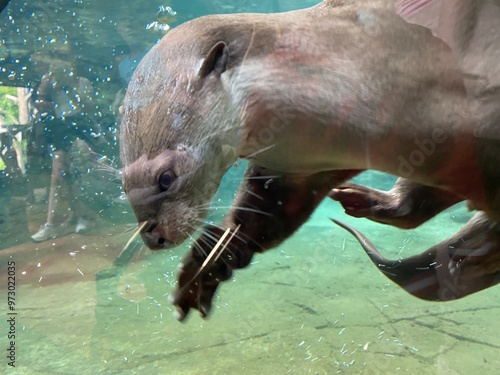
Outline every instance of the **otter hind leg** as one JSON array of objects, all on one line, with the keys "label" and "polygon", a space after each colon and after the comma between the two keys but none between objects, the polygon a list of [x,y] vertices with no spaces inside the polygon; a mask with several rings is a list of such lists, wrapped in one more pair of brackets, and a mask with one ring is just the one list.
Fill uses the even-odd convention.
[{"label": "otter hind leg", "polygon": [[360,218],[366,218],[373,221],[391,225],[404,229],[409,229],[417,227],[445,209],[462,200],[463,199],[447,191],[429,186],[425,186],[400,177],[391,191],[383,191],[362,186],[351,183],[345,183],[329,192],[329,197],[340,202],[348,215]]}]

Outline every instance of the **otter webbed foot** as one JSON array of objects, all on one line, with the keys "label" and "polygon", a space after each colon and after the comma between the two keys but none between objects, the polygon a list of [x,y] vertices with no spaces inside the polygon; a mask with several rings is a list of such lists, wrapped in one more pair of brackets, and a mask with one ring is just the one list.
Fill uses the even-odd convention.
[{"label": "otter webbed foot", "polygon": [[[174,315],[178,321],[182,321],[186,318],[191,308],[199,311],[202,317],[206,317],[210,311],[212,306],[212,300],[215,294],[223,275],[228,278],[232,275],[232,270],[228,268],[224,269],[224,264],[219,264],[220,270],[215,267],[208,273],[198,273],[201,265],[192,259],[189,254],[184,261],[180,268],[178,286],[171,296],[170,300],[177,310]],[[219,277],[213,277],[214,273],[219,273]]]},{"label": "otter webbed foot", "polygon": [[335,223],[348,231],[356,238],[375,265],[390,279],[409,293],[424,300],[445,301],[461,298],[500,283],[500,225],[490,221],[484,212],[479,212],[456,234],[418,255],[398,260],[389,260],[383,257],[376,247],[361,233],[354,228],[337,220],[330,219]]},{"label": "otter webbed foot", "polygon": [[201,317],[206,317],[210,312],[215,294],[220,283],[231,278],[233,269],[246,267],[251,261],[254,251],[249,248],[250,241],[246,240],[244,235],[234,231],[227,237],[227,241],[222,241],[222,246],[216,247],[217,240],[224,237],[224,232],[220,227],[208,226],[203,229],[204,233],[197,240],[179,267],[178,284],[170,299],[177,309],[176,318],[180,321],[184,320],[191,309],[199,310]]},{"label": "otter webbed foot", "polygon": [[387,192],[351,183],[345,183],[331,190],[328,197],[340,202],[346,213],[351,216],[359,218],[366,218],[376,222],[390,225],[404,229],[409,229],[417,227],[445,209],[462,200],[462,198],[456,196],[447,191],[432,187],[421,185],[403,178],[399,178],[393,188]]},{"label": "otter webbed foot", "polygon": [[395,204],[395,198],[390,193],[351,183],[345,183],[331,190],[329,197],[339,202],[343,206],[345,213],[351,216],[359,218],[367,218],[376,221],[384,221],[384,218],[393,218],[398,215],[397,208]]}]

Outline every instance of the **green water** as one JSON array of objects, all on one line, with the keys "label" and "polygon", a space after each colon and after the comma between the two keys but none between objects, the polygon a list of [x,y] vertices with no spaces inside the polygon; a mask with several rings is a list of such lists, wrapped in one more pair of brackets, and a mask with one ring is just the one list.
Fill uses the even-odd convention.
[{"label": "green water", "polygon": [[[65,223],[72,196],[65,196],[62,188],[56,217],[60,224],[58,238],[35,243],[30,238],[46,220],[51,168],[50,151],[29,154],[27,174],[17,174],[4,169],[0,186],[0,350],[0,367],[5,374],[352,374],[496,374],[500,366],[500,338],[497,334],[500,309],[500,288],[491,288],[458,301],[443,303],[423,302],[407,294],[380,273],[352,237],[329,221],[330,216],[348,222],[365,233],[390,259],[419,253],[457,231],[464,224],[451,219],[469,215],[463,206],[454,207],[415,230],[403,231],[359,219],[348,218],[337,203],[326,200],[304,226],[280,247],[255,257],[250,267],[235,272],[233,279],[221,286],[209,319],[203,320],[193,312],[182,325],[174,319],[168,296],[176,285],[177,266],[189,249],[189,242],[173,250],[156,252],[149,251],[137,240],[122,253],[135,225],[135,219],[128,204],[120,199],[120,184],[112,168],[118,166],[115,131],[111,124],[106,134],[109,143],[100,148],[100,156],[75,147],[71,152],[71,181],[89,220],[89,231],[83,235],[74,233],[74,222]],[[85,1],[59,1],[64,7],[55,14],[48,2],[32,2],[47,12],[31,15],[54,23],[72,23],[59,14],[74,11],[78,20],[86,21],[87,29],[99,34],[99,16],[132,19],[125,3]],[[314,3],[306,1],[180,1],[169,2],[178,15],[175,24],[203,14],[222,12],[289,10]],[[238,162],[225,178],[214,204],[210,219],[218,221],[230,204],[245,165]],[[389,189],[395,179],[376,173],[367,173],[357,179],[361,183]],[[152,1],[136,9],[139,29],[147,20],[154,21],[159,3]],[[25,49],[46,48],[47,29],[40,23]],[[103,69],[102,88],[97,97],[110,105],[116,89],[106,88],[107,69]],[[101,57],[103,66],[112,67],[127,47],[123,42],[114,55]],[[9,270],[16,280],[13,310],[8,310]],[[27,74],[15,84],[36,87],[36,73]],[[2,35],[15,35],[13,23],[3,20]],[[21,56],[25,53],[12,37],[10,48]],[[13,340],[16,367],[9,366],[9,357]],[[20,10],[24,3],[13,0],[9,6]],[[7,338],[13,332],[8,320],[15,317],[14,338]],[[97,66],[100,60],[92,58],[85,62]],[[24,14],[23,18],[28,32],[30,24]],[[9,69],[16,69],[16,63],[10,62]],[[19,64],[31,63],[21,58]]]}]

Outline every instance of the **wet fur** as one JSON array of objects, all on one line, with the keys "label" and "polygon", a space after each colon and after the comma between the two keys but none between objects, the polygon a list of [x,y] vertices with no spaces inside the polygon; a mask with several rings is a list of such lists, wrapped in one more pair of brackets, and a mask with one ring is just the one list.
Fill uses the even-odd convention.
[{"label": "wet fur", "polygon": [[[232,270],[248,266],[253,254],[276,246],[302,225],[329,191],[366,168],[374,168],[393,173],[397,172],[396,155],[408,155],[414,138],[429,137],[435,127],[443,127],[448,138],[441,148],[418,169],[412,179],[431,188],[454,190],[459,199],[476,199],[478,205],[485,205],[484,192],[476,190],[476,179],[462,180],[462,176],[477,172],[474,156],[474,143],[463,83],[450,51],[424,28],[409,25],[385,9],[388,2],[326,1],[308,10],[270,15],[232,15],[204,17],[173,29],[142,61],[131,81],[124,104],[121,134],[121,155],[124,166],[124,187],[139,221],[148,223],[141,234],[149,248],[158,249],[176,246],[192,235],[204,219],[207,205],[217,188],[223,175],[238,156],[250,159],[247,176],[222,227],[205,226],[180,268],[179,287],[172,298],[182,320],[192,307],[206,315],[210,309],[212,298],[220,282],[230,277]],[[218,261],[199,274],[200,265],[227,227],[233,229],[242,226]],[[255,141],[277,112],[289,120],[274,142],[263,144]],[[176,188],[165,192],[158,188],[159,174],[172,169],[178,177]],[[376,28],[369,32],[363,29],[372,19]],[[346,98],[351,96],[358,100],[352,107]],[[357,43],[366,43],[367,49],[355,49]],[[449,124],[455,114],[462,120]]]},{"label": "wet fur", "polygon": [[[373,245],[366,247],[366,237],[344,223],[338,223],[354,235],[360,242],[376,265],[383,271],[390,266],[392,273],[385,273],[394,281],[411,293],[421,298],[435,300],[446,300],[460,298],[496,284],[500,282],[500,248],[498,222],[500,217],[499,206],[499,192],[500,180],[497,173],[500,163],[500,147],[498,125],[500,117],[498,81],[498,54],[500,43],[499,33],[495,31],[500,17],[500,7],[485,0],[442,0],[439,25],[426,25],[451,46],[462,68],[475,123],[476,147],[481,177],[491,207],[487,213],[479,212],[456,234],[417,256],[399,261],[397,265],[383,257]],[[462,197],[435,187],[426,186],[401,177],[390,191],[382,191],[346,182],[330,192],[329,196],[339,201],[344,207],[347,214],[406,229],[415,228],[454,204],[463,200]],[[429,282],[427,288],[418,289],[416,281],[425,279]],[[407,21],[413,22],[412,14],[405,14]],[[476,209],[474,202],[469,202],[469,208]],[[420,14],[420,20],[427,18]],[[414,267],[410,273],[408,267]]]}]

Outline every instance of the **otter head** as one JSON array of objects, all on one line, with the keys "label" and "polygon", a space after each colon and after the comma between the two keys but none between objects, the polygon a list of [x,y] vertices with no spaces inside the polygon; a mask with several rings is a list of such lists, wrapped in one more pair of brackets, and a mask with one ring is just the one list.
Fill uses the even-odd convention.
[{"label": "otter head", "polygon": [[230,66],[230,58],[228,46],[220,40],[211,40],[206,32],[198,30],[188,23],[171,31],[142,60],[132,78],[122,107],[121,140],[121,160],[123,164],[123,182],[124,190],[140,224],[145,223],[140,235],[150,249],[163,249],[179,245],[201,226],[223,175],[237,157],[238,120],[224,85],[224,80]]}]

